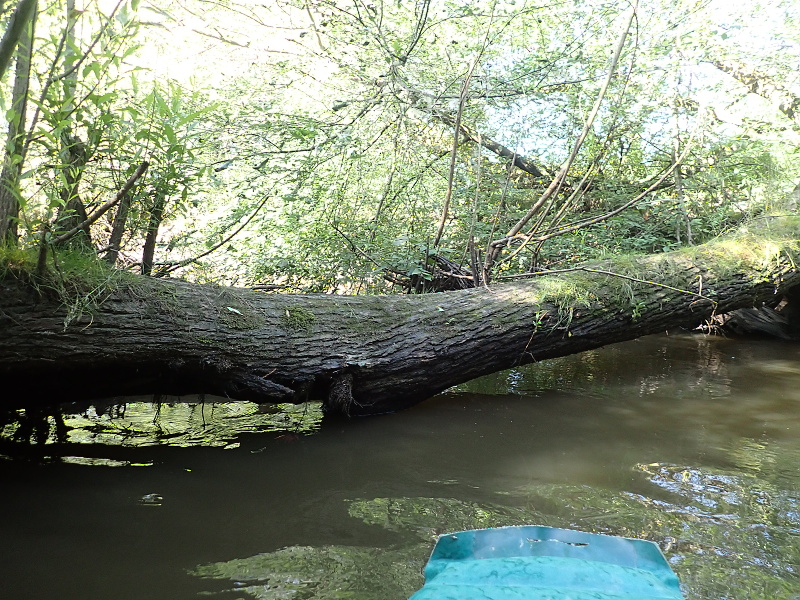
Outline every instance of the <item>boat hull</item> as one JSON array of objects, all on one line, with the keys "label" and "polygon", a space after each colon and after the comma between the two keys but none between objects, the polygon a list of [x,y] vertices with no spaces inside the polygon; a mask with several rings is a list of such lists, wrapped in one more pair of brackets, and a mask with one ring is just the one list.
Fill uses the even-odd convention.
[{"label": "boat hull", "polygon": [[684,600],[677,577],[671,569],[657,545],[648,541],[550,527],[522,526],[465,531],[440,536],[425,569],[425,585],[409,600]]}]

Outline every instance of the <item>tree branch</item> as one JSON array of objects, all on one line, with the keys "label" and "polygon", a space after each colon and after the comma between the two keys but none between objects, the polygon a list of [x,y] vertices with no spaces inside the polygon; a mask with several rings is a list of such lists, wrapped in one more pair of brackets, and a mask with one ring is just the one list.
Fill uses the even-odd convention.
[{"label": "tree branch", "polygon": [[605,79],[591,111],[584,124],[583,130],[577,139],[570,154],[558,173],[547,188],[536,202],[528,211],[509,231],[503,239],[491,242],[487,251],[483,272],[488,274],[508,241],[517,235],[533,216],[538,213],[546,201],[560,189],[569,171],[592,127],[616,71],[624,45],[635,18],[638,5],[636,0],[631,8],[627,23],[620,34]]},{"label": "tree branch", "polygon": [[23,30],[32,19],[37,7],[37,0],[21,0],[17,6],[11,18],[6,30],[0,43],[0,80],[3,77],[22,34]]},{"label": "tree branch", "polygon": [[270,199],[271,195],[266,195],[253,212],[245,221],[242,225],[216,245],[204,252],[196,256],[179,262],[179,263],[170,266],[159,272],[162,274],[166,274],[188,265],[212,253],[222,246],[227,243],[247,226],[266,203]]},{"label": "tree branch", "polygon": [[60,244],[69,240],[86,227],[90,226],[95,222],[104,214],[118,203],[130,190],[136,182],[144,173],[151,164],[147,161],[143,161],[134,173],[130,177],[112,200],[110,200],[97,209],[92,215],[67,232],[52,240],[51,244]]},{"label": "tree branch", "polygon": [[796,128],[800,128],[800,97],[790,91],[767,75],[747,66],[739,64],[733,64],[718,60],[711,60],[711,64],[720,70],[730,75],[745,86],[749,92],[759,95],[771,102],[788,118],[792,121]]}]

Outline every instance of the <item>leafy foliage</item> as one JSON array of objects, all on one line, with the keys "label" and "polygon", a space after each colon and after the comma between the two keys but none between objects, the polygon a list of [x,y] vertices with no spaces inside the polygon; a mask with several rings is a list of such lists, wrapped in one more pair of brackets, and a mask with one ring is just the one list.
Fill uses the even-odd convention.
[{"label": "leafy foliage", "polygon": [[[280,285],[289,290],[355,292],[384,291],[386,270],[431,279],[430,255],[444,256],[470,271],[534,205],[568,155],[607,74],[609,53],[622,22],[623,7],[597,0],[550,6],[533,1],[410,3],[356,0],[284,0],[262,6],[230,0],[196,10],[178,3],[122,2],[109,12],[92,3],[64,16],[72,0],[42,9],[37,22],[31,102],[36,106],[25,127],[25,153],[6,157],[25,164],[18,184],[22,243],[30,246],[79,218],[72,205],[77,197],[89,213],[117,191],[144,159],[152,164],[131,197],[122,249],[123,265],[153,262],[155,274],[180,268],[183,277],[232,283]],[[784,97],[797,97],[797,8],[788,2],[739,9],[684,1],[640,9],[607,95],[563,185],[505,245],[493,276],[568,264],[614,252],[656,252],[704,240],[781,200],[796,169],[799,124],[771,100],[766,82],[781,81]],[[745,61],[762,77],[761,98],[719,66]],[[103,250],[111,231],[113,210],[92,226],[93,248]],[[770,32],[757,28],[751,10],[768,11]],[[654,188],[625,211],[616,213],[649,187]],[[443,236],[435,245],[436,229],[443,217]],[[682,165],[667,172],[679,156]]]}]

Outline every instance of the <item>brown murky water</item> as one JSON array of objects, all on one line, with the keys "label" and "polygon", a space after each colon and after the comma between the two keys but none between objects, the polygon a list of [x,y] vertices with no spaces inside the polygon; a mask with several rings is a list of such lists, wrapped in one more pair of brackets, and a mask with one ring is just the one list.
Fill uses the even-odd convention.
[{"label": "brown murky water", "polygon": [[63,407],[64,423],[59,444],[54,425],[44,445],[9,443],[14,436],[35,439],[15,421],[2,428],[0,516],[0,597],[17,600],[318,599],[403,600],[422,584],[421,571],[436,534],[459,529],[511,524],[541,524],[646,538],[658,542],[681,579],[688,600],[800,600],[800,345],[682,335],[651,337],[483,378],[399,414],[343,422],[322,420],[315,406],[260,409],[256,405],[184,398],[157,405],[130,398],[124,407]]}]

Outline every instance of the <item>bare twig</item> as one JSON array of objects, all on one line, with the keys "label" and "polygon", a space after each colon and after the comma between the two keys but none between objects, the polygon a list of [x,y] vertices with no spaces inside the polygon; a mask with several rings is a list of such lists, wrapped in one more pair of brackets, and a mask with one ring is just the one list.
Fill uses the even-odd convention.
[{"label": "bare twig", "polygon": [[545,241],[554,237],[575,231],[584,227],[604,221],[620,213],[629,208],[660,187],[663,181],[679,167],[686,158],[693,147],[691,138],[682,153],[664,173],[664,174],[645,190],[629,201],[615,209],[597,217],[584,220],[574,224],[535,238],[535,241]]},{"label": "bare twig", "polygon": [[194,257],[184,260],[160,270],[158,275],[164,275],[186,266],[212,253],[235,237],[239,233],[247,226],[271,197],[268,193],[258,205],[251,215],[246,219],[244,223],[232,233],[220,242],[209,249]]},{"label": "bare twig", "polygon": [[528,236],[518,235],[514,238],[523,238],[523,243],[500,263],[510,260],[520,252],[531,242],[542,243],[552,238],[567,234],[604,221],[630,208],[652,192],[660,188],[664,180],[680,166],[693,147],[691,138],[680,157],[652,184],[645,190],[632,199],[613,210],[596,217],[585,219],[539,236],[526,235]]},{"label": "bare twig", "polygon": [[100,206],[93,214],[73,228],[52,241],[52,244],[60,244],[69,240],[86,227],[91,225],[99,219],[104,214],[119,202],[130,190],[139,178],[142,176],[149,166],[149,161],[143,161],[137,169],[129,178],[113,199]]},{"label": "bare twig", "polygon": [[380,268],[381,264],[354,243],[351,239],[335,225],[331,224],[331,227],[344,238],[351,247],[353,251],[363,256],[372,263]]},{"label": "bare twig", "polygon": [[487,27],[482,46],[472,63],[462,85],[457,112],[454,123],[454,136],[448,178],[448,184],[437,233],[433,243],[434,248],[438,246],[444,231],[449,212],[453,189],[456,162],[463,112],[469,92],[470,83],[475,70],[480,62],[484,52],[487,46],[489,34],[489,27]]},{"label": "bare twig", "polygon": [[576,140],[568,157],[551,183],[525,215],[512,227],[503,239],[492,242],[487,251],[483,272],[488,273],[494,265],[502,250],[525,226],[542,207],[548,199],[560,190],[568,173],[591,129],[616,71],[624,45],[633,23],[638,5],[638,0],[634,0],[626,25],[620,34],[604,81],[591,111],[584,124],[583,130]]}]

